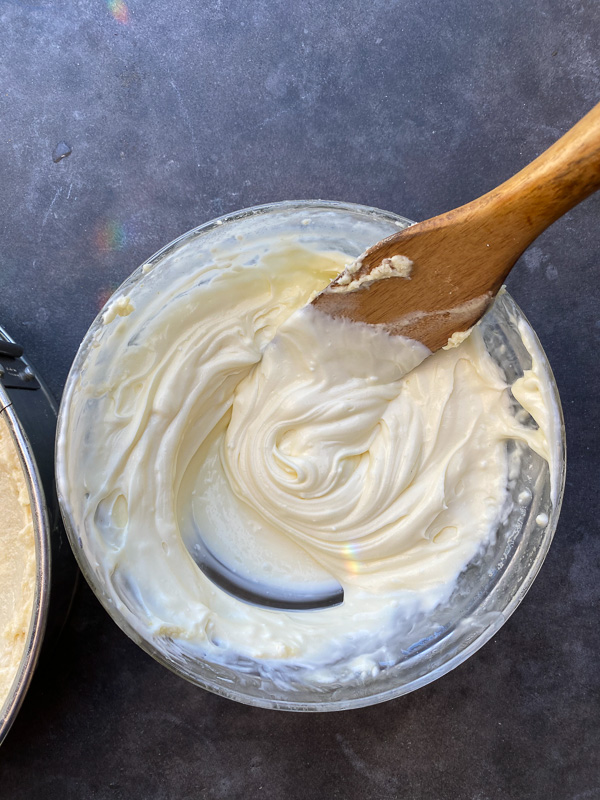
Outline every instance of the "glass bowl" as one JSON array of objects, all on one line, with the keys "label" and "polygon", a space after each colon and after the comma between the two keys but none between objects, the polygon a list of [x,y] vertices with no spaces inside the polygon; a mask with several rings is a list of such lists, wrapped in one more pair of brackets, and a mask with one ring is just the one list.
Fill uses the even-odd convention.
[{"label": "glass bowl", "polygon": [[[262,668],[261,662],[243,658],[231,663],[216,663],[165,641],[142,635],[118,608],[86,548],[86,533],[77,522],[78,486],[69,486],[64,466],[68,457],[65,435],[73,397],[90,348],[102,341],[102,311],[94,322],[81,345],[69,375],[59,414],[56,463],[59,499],[69,539],[83,573],[99,600],[123,631],[154,658],[179,675],[204,688],[234,700],[265,708],[302,711],[325,711],[349,709],[377,703],[408,693],[442,676],[467,659],[497,632],[526,594],[542,564],[556,529],[562,499],[565,471],[565,433],[558,393],[549,364],[531,327],[511,297],[503,291],[481,323],[485,344],[510,384],[531,367],[532,348],[545,375],[545,389],[554,411],[549,430],[554,456],[552,475],[546,462],[523,445],[511,441],[508,445],[509,455],[518,452],[517,467],[509,473],[509,488],[514,508],[481,554],[465,568],[449,601],[415,621],[391,647],[395,657],[352,679],[318,683],[296,666],[293,670]],[[147,292],[157,291],[161,282],[192,268],[195,261],[233,244],[236,237],[248,238],[292,233],[302,243],[357,256],[374,242],[414,223],[395,214],[359,205],[320,201],[281,202],[243,210],[204,224],[167,245],[133,273],[110,300],[127,295],[139,302]],[[526,414],[515,404],[515,413]]]}]

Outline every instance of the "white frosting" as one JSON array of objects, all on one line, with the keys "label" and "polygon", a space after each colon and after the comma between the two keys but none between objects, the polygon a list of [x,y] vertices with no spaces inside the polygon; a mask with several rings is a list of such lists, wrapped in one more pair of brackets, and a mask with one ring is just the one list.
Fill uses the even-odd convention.
[{"label": "white frosting", "polygon": [[[128,292],[126,317],[106,314],[66,404],[67,421],[58,446],[59,482],[81,537],[81,545],[114,604],[134,627],[161,650],[172,646],[216,660],[234,655],[326,665],[341,657],[360,672],[365,638],[392,636],[398,621],[431,608],[449,596],[461,571],[479,553],[506,514],[508,470],[506,440],[517,436],[549,459],[538,432],[521,426],[512,414],[508,390],[476,327],[460,346],[431,356],[423,345],[369,327],[330,318],[303,304],[338,274],[348,256],[304,249],[291,239],[254,248],[249,243],[188,270],[161,277],[156,268]],[[188,552],[197,527],[211,548],[238,570],[270,584],[306,586],[333,576],[344,587],[344,604],[321,611],[287,612],[254,607],[221,591],[200,571]],[[529,409],[542,425],[549,418],[548,399],[539,391]],[[541,380],[534,370],[525,383]],[[533,388],[520,398],[529,405]]]},{"label": "white frosting", "polygon": [[105,324],[109,324],[111,322],[118,316],[128,316],[134,309],[133,305],[129,297],[125,296],[121,296],[109,303],[106,310],[103,315],[103,320]]},{"label": "white frosting", "polygon": [[364,256],[359,257],[345,267],[344,271],[333,286],[327,287],[326,291],[342,293],[352,292],[369,287],[377,281],[395,277],[409,279],[412,271],[413,262],[405,256],[396,255],[383,259],[379,264],[369,271],[356,277],[354,277],[362,267]]},{"label": "white frosting", "polygon": [[446,350],[454,348],[459,346],[463,342],[467,339],[471,332],[472,328],[467,329],[469,330],[463,331],[455,331],[452,335],[448,340],[448,342],[442,349]]},{"label": "white frosting", "polygon": [[[560,439],[558,433],[559,427],[555,422],[556,411],[551,396],[551,379],[547,372],[540,347],[529,329],[523,322],[519,320],[518,327],[520,336],[532,359],[532,364],[530,370],[525,370],[523,376],[513,383],[511,390],[513,396],[518,402],[533,418],[539,427],[535,430],[528,429],[525,441],[537,453],[550,464],[551,498],[553,504],[557,503],[559,487],[559,475],[554,466],[559,460]],[[519,436],[518,429],[513,435]]]}]

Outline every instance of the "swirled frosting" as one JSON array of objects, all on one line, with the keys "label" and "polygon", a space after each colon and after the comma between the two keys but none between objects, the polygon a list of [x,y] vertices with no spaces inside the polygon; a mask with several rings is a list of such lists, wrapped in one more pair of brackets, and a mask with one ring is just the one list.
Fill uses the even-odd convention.
[{"label": "swirled frosting", "polygon": [[[87,558],[103,584],[109,600],[145,639],[172,643],[212,660],[231,653],[256,659],[325,664],[362,655],[365,640],[383,642],[399,619],[426,612],[450,596],[458,576],[487,543],[508,511],[508,440],[521,439],[547,460],[552,459],[545,432],[517,422],[508,387],[476,327],[460,346],[430,356],[423,346],[369,327],[331,319],[305,304],[313,292],[325,287],[350,258],[345,254],[303,246],[292,236],[257,245],[240,243],[167,274],[151,270],[109,305],[64,404],[66,417],[58,447],[59,482]],[[198,567],[189,553],[198,530],[216,553],[238,571],[266,584],[305,585],[333,578],[344,587],[344,604],[319,611],[289,612],[252,606],[220,590]],[[537,376],[532,372],[522,399],[538,422],[548,418],[547,398],[533,391]]]}]

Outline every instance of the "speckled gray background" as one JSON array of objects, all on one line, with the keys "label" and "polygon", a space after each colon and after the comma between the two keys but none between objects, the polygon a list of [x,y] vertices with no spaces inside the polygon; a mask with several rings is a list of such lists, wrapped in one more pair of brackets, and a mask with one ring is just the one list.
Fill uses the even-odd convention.
[{"label": "speckled gray background", "polygon": [[[510,175],[548,145],[600,98],[600,11],[597,0],[369,0],[171,0],[55,0],[0,0],[0,322],[19,340],[59,396],[78,343],[108,293],[144,259],[172,238],[218,214],[278,199],[323,198],[374,204],[419,220],[470,200]],[[600,200],[597,195],[557,223],[533,246],[510,278],[509,287],[532,321],[551,360],[563,398],[570,447],[566,498],[556,540],[540,575],[523,604],[490,644],[454,672],[414,694],[370,709],[327,715],[293,715],[252,709],[210,695],[176,678],[146,656],[117,629],[85,586],[81,586],[64,636],[39,672],[21,714],[0,752],[1,799],[248,798],[379,798],[592,800],[600,797],[600,591],[599,496]],[[71,156],[55,164],[51,153],[61,140],[73,147]]]}]

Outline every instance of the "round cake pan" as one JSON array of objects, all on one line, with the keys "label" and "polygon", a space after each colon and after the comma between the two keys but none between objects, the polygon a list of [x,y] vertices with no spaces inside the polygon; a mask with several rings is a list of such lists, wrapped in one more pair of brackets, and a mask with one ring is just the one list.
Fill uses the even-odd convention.
[{"label": "round cake pan", "polygon": [[0,327],[0,413],[7,425],[18,453],[30,501],[34,534],[36,561],[36,584],[31,618],[22,658],[8,695],[0,706],[0,745],[6,736],[17,715],[30,683],[41,652],[44,639],[50,641],[57,636],[66,618],[72,600],[78,572],[61,524],[54,484],[53,459],[57,409],[55,402],[41,378],[19,347],[4,329]]}]

